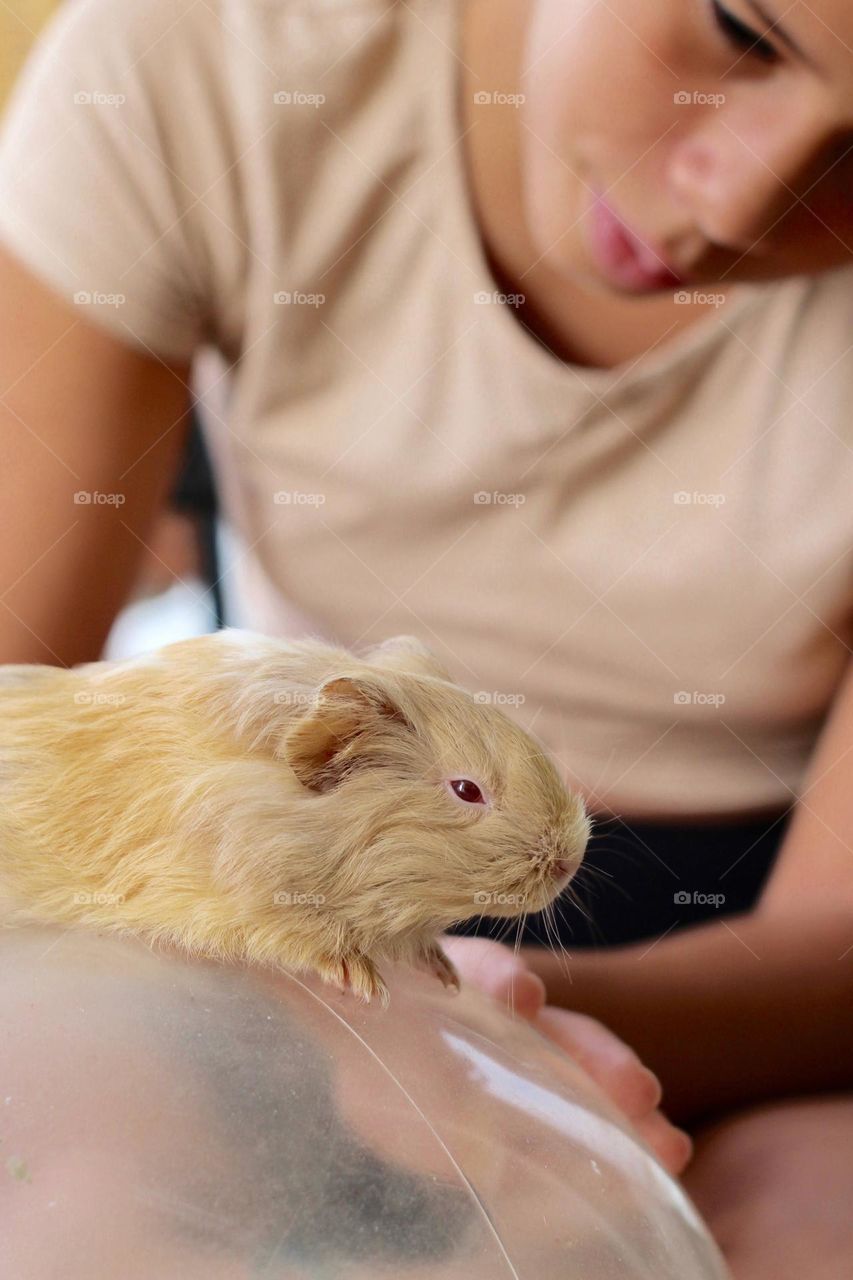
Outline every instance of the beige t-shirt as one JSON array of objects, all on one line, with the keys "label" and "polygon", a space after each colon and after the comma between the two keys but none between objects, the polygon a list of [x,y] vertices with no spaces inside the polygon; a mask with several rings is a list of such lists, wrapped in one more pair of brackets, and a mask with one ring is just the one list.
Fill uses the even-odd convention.
[{"label": "beige t-shirt", "polygon": [[283,635],[310,631],[354,647],[407,631],[433,645],[456,678],[532,728],[594,807],[629,816],[735,814],[791,801],[848,658],[853,627],[852,269],[735,289],[728,303],[641,360],[602,370],[564,364],[537,342],[496,294],[467,191],[460,137],[457,0],[68,0],[20,81],[0,144],[0,236],[36,273],[123,339],[169,357],[190,357],[225,505],[232,553],[224,581],[239,623]]}]

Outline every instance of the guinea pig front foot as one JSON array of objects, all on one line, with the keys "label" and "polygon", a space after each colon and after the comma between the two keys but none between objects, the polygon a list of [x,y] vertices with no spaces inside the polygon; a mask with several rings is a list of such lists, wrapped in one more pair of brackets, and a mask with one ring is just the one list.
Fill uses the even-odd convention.
[{"label": "guinea pig front foot", "polygon": [[345,956],[335,958],[315,965],[317,972],[324,981],[343,990],[349,990],[367,1003],[377,998],[384,1009],[390,1004],[390,992],[375,963],[362,953],[351,953]]},{"label": "guinea pig front foot", "polygon": [[425,946],[418,959],[418,963],[424,966],[434,976],[440,979],[444,987],[459,991],[461,984],[460,976],[455,966],[441,946],[436,942]]}]

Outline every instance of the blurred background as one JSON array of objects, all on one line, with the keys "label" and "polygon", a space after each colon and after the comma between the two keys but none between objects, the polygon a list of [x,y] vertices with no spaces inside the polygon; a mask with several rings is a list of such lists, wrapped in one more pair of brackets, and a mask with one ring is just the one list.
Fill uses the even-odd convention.
[{"label": "blurred background", "polygon": [[[216,494],[198,420],[194,417],[182,470],[176,478],[167,509],[161,515],[151,539],[128,604],[115,621],[103,654],[105,658],[123,658],[181,638],[212,631],[225,623],[223,598],[219,583],[226,531],[217,522]],[[41,28],[66,0],[0,0],[0,116],[4,110],[16,79]],[[228,617],[227,621],[239,626],[239,619]]]}]

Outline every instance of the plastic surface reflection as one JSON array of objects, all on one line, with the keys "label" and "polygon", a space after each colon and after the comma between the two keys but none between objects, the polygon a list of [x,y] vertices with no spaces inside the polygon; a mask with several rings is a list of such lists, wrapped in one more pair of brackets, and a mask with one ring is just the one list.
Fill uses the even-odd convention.
[{"label": "plastic surface reflection", "polygon": [[725,1267],[687,1198],[572,1061],[532,1030],[468,987],[454,997],[429,975],[388,967],[392,1007],[364,1006],[312,979],[193,961],[106,936],[36,928],[0,931],[0,1223],[5,1275],[34,1280],[314,1280],[444,1280],[726,1280]]}]

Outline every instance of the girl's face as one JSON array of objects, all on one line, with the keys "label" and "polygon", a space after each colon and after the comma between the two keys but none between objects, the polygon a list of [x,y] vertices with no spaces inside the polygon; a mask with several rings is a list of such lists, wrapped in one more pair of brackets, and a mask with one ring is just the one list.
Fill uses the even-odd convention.
[{"label": "girl's face", "polygon": [[522,50],[518,128],[526,223],[543,264],[617,292],[645,293],[688,283],[764,280],[834,267],[853,261],[853,2],[847,0],[594,0],[529,0],[526,47]]}]

